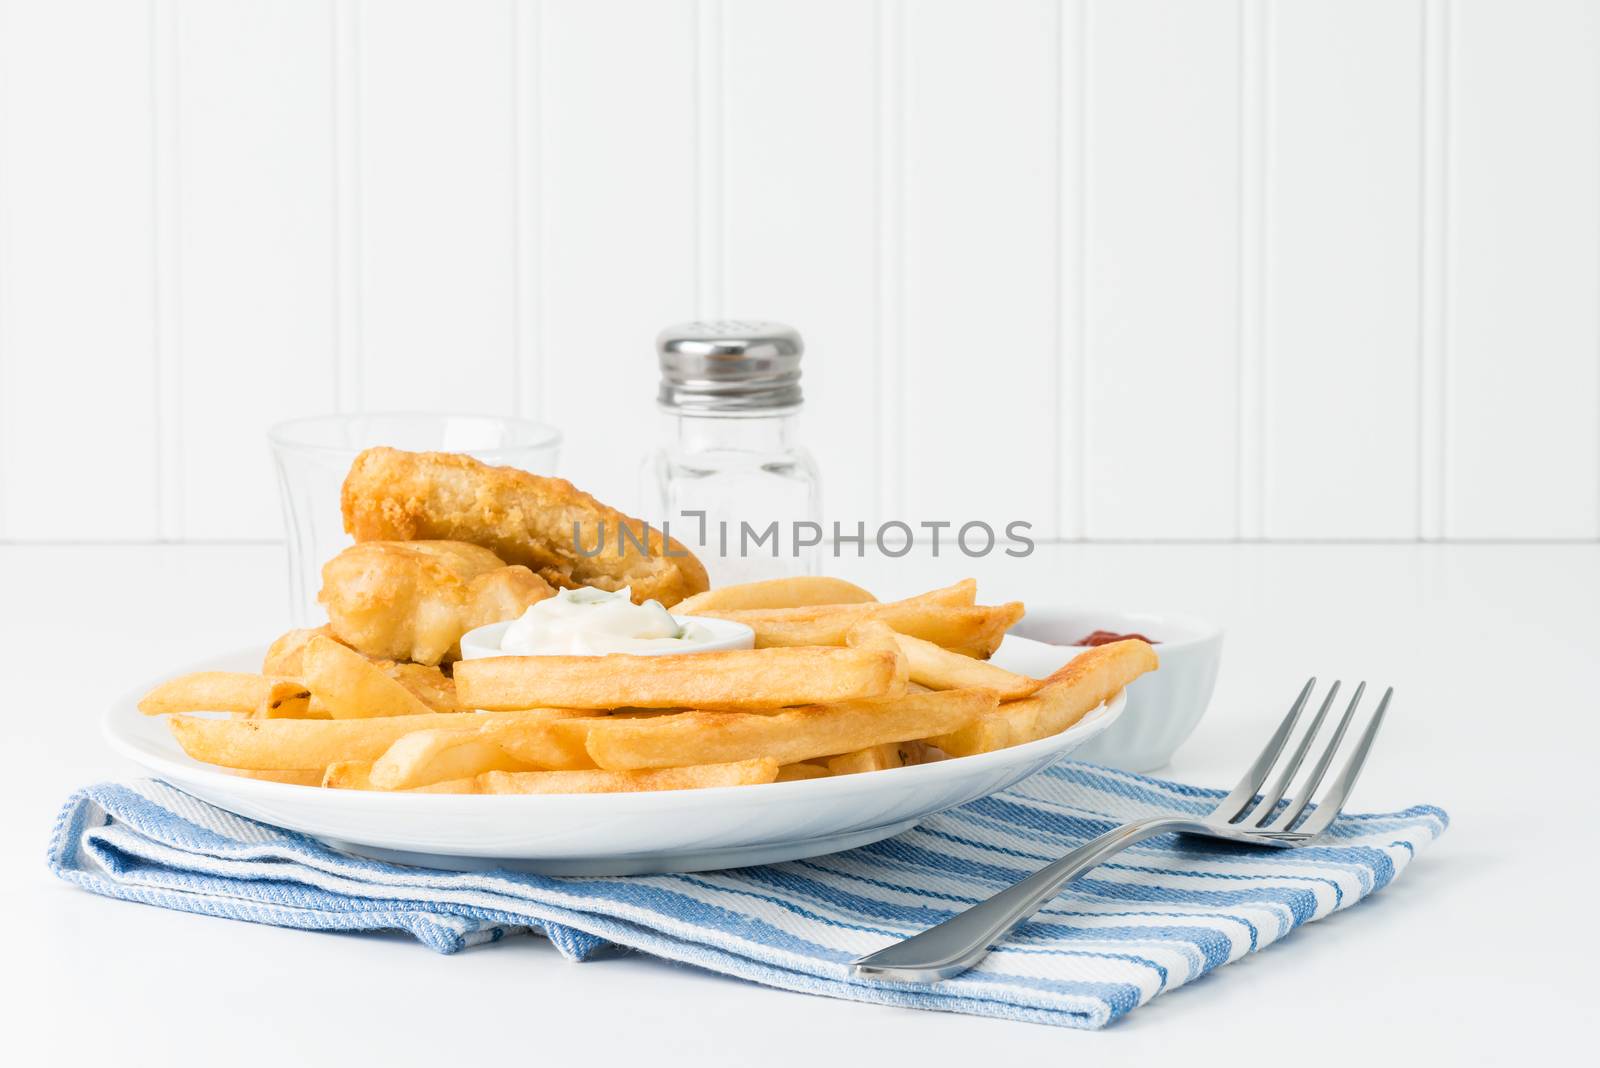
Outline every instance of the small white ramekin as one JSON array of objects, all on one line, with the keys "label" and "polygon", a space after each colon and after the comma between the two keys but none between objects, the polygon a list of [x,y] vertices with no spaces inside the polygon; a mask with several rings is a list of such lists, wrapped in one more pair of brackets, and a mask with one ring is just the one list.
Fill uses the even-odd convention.
[{"label": "small white ramekin", "polygon": [[1128,706],[1116,723],[1073,753],[1073,758],[1136,772],[1150,771],[1164,766],[1199,723],[1210,702],[1220,664],[1224,631],[1213,623],[1191,617],[1082,608],[1034,610],[1031,606],[1012,632],[1034,640],[1084,650],[1069,644],[1097,630],[1142,634],[1153,640],[1160,663],[1158,670],[1137,679],[1127,687]]},{"label": "small white ramekin", "polygon": [[[681,651],[694,653],[723,650],[750,649],[754,647],[754,630],[742,623],[706,617],[693,617],[694,624],[710,632],[711,640]],[[500,645],[504,634],[514,621],[508,620],[475,628],[461,637],[462,659],[477,659],[513,655],[501,652]],[[665,655],[680,651],[669,649],[652,649],[637,655]]]}]

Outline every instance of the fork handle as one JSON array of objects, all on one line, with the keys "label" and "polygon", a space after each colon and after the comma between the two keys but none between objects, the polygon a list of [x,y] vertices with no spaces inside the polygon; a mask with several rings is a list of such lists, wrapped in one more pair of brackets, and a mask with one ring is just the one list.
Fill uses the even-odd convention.
[{"label": "fork handle", "polygon": [[991,946],[1029,919],[1067,883],[1143,839],[1168,832],[1206,829],[1194,821],[1165,816],[1132,822],[1101,835],[1008,888],[925,931],[851,962],[858,976],[929,983],[954,976],[974,967],[989,951]]}]

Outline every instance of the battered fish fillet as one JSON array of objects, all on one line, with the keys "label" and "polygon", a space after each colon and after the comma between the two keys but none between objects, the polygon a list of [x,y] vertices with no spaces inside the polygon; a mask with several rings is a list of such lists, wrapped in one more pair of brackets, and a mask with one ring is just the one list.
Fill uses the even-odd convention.
[{"label": "battered fish fillet", "polygon": [[530,605],[555,594],[550,585],[524,566],[509,566],[490,550],[460,541],[428,540],[420,541],[366,541],[347,548],[325,565],[319,601],[327,608],[333,637],[370,657],[430,664],[458,657],[460,635],[478,626],[518,617]]},{"label": "battered fish fillet", "polygon": [[[343,485],[342,504],[345,529],[360,542],[382,539],[448,538],[484,546],[509,563],[526,565],[553,585],[565,588],[592,586],[611,591],[630,586],[634,602],[655,599],[667,607],[710,587],[704,566],[678,542],[602,503],[563,480],[538,476],[514,468],[490,466],[462,454],[414,453],[379,446],[357,456]],[[594,548],[603,532],[603,549],[586,558],[573,543],[576,523],[583,547]],[[633,534],[631,542],[618,533],[623,525]],[[638,542],[646,543],[648,552],[639,552]]]}]

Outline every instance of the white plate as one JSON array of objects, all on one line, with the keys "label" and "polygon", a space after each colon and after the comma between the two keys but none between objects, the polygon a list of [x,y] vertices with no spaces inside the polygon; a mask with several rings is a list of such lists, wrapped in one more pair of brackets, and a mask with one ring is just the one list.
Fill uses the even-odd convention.
[{"label": "white plate", "polygon": [[[160,717],[142,716],[132,695],[109,710],[103,728],[112,747],[161,778],[206,801],[243,816],[308,834],[346,852],[395,862],[453,869],[507,868],[559,875],[602,875],[704,870],[778,862],[853,848],[901,833],[926,817],[1004,789],[1058,761],[1110,726],[1126,705],[1121,692],[1062,734],[998,752],[872,773],[753,786],[639,793],[569,795],[473,796],[391,793],[324,789],[248,779],[191,759],[181,750]],[[993,659],[998,665],[1034,674],[1049,672],[1068,660],[1070,651],[1009,635]],[[257,670],[261,652],[251,652],[199,666],[198,670]]]}]

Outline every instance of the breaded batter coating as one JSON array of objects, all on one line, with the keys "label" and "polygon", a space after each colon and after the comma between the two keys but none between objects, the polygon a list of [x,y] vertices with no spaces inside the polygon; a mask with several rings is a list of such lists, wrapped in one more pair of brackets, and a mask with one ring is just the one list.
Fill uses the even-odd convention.
[{"label": "breaded batter coating", "polygon": [[509,565],[481,546],[458,541],[428,540],[420,541],[366,541],[347,548],[324,566],[320,601],[327,609],[334,638],[371,657],[431,664],[459,657],[459,638],[467,631],[484,624],[517,618],[530,605],[555,594],[548,583],[525,567]]},{"label": "breaded batter coating", "polygon": [[[481,545],[509,563],[525,565],[554,585],[565,588],[592,586],[611,591],[630,586],[634,602],[654,599],[669,607],[710,587],[704,566],[678,542],[602,503],[563,480],[539,476],[513,468],[491,466],[464,455],[449,453],[415,453],[382,447],[365,450],[355,460],[343,485],[342,504],[345,529],[361,543],[378,539],[451,539]],[[574,544],[574,524],[581,532],[581,546],[592,550],[603,531],[603,548],[596,555],[584,556]],[[631,541],[618,533],[624,525],[633,536]],[[646,543],[648,552],[639,552],[638,542]]]}]

